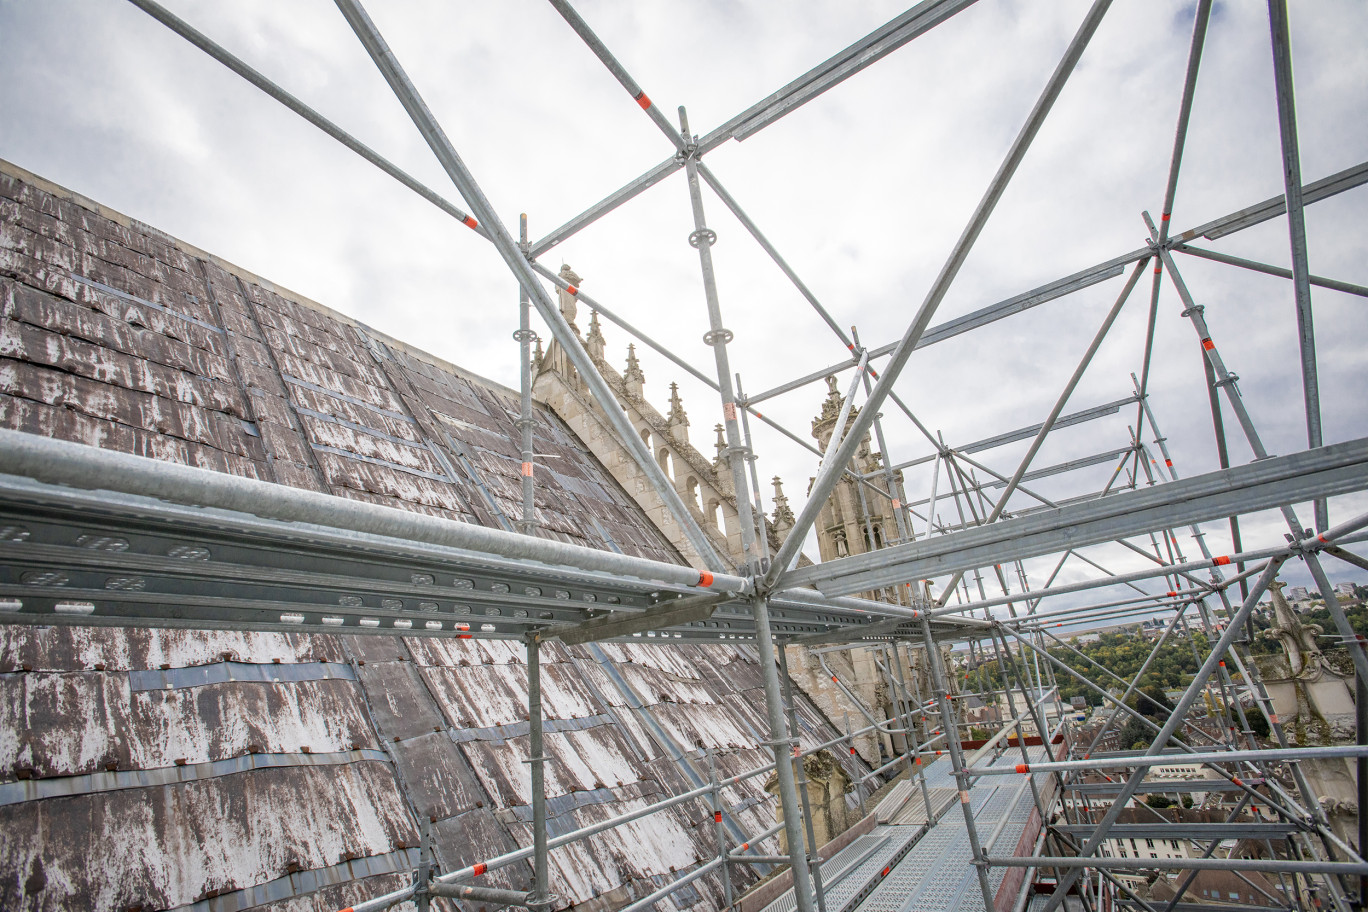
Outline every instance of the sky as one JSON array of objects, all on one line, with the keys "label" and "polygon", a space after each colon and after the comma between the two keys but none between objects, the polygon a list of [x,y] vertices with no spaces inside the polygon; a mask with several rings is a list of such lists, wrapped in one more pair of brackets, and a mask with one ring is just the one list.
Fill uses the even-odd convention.
[{"label": "sky", "polygon": [[[492,246],[245,83],[124,0],[0,0],[0,156],[488,379],[517,386],[517,287]],[[1087,9],[1087,2],[984,0],[744,142],[727,142],[705,161],[842,326],[855,326],[870,347],[901,337]],[[532,0],[491,3],[394,0],[368,10],[506,225],[525,211],[538,238],[672,154],[672,148],[548,3]],[[1144,245],[1142,210],[1160,213],[1192,28],[1193,3],[1116,0],[934,318],[940,323]],[[700,135],[903,11],[884,0],[785,3],[580,0],[575,7],[671,120],[682,103]],[[896,389],[923,422],[954,446],[1043,420],[1125,281],[1117,278],[914,354]],[[321,0],[166,1],[170,9],[462,208],[466,208],[333,4]],[[1216,2],[1207,38],[1173,215],[1175,232],[1283,193],[1267,10],[1263,4]],[[555,248],[541,260],[553,269],[570,262],[592,295],[707,373],[713,367],[686,185],[680,172]],[[1178,264],[1272,454],[1306,449],[1292,283],[1181,255]],[[843,359],[847,352],[716,197],[704,190],[724,324],[735,333],[731,362],[752,394]],[[1293,60],[1303,180],[1309,182],[1368,159],[1368,6],[1349,0],[1292,3]],[[1197,338],[1167,282],[1160,294],[1149,400],[1184,477],[1218,468]],[[1368,436],[1368,300],[1333,291],[1312,289],[1326,443]],[[1360,187],[1307,209],[1311,272],[1368,285],[1368,189]],[[1146,273],[1066,407],[1066,413],[1127,396],[1142,361],[1150,287]],[[663,410],[671,381],[679,382],[697,448],[712,456],[718,396],[639,344],[648,398]],[[1034,467],[1126,446],[1136,414],[1132,409],[1049,437]],[[780,476],[796,511],[816,458],[770,430],[755,427],[761,479]],[[1291,264],[1285,218],[1203,245],[1280,266]],[[806,437],[826,390],[821,382],[767,402],[762,411]],[[930,454],[930,443],[890,404],[882,421],[895,462]],[[1112,467],[1099,466],[1034,486],[1050,498],[1101,490]],[[1245,519],[1245,547],[1280,544],[1286,527],[1275,513]],[[995,470],[1010,476],[1026,443],[980,455]],[[1368,510],[1368,496],[1332,501],[1332,523]],[[1118,572],[1143,565],[1125,551],[1101,549],[1099,559]],[[609,361],[624,362],[628,335],[605,325]],[[1233,463],[1252,459],[1227,409]],[[907,473],[909,500],[927,496],[929,471]],[[1225,524],[1207,524],[1212,551],[1230,551]],[[1365,576],[1327,558],[1332,580]],[[1071,562],[1061,583],[1097,572]],[[1027,562],[1037,586],[1053,561]],[[1303,586],[1309,577],[1297,563],[1282,578]]]}]

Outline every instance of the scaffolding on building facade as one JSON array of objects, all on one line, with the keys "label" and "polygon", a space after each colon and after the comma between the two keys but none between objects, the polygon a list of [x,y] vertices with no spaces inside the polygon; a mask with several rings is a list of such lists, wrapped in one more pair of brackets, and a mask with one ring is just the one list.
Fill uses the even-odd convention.
[{"label": "scaffolding on building facade", "polygon": [[[702,876],[727,872],[732,865],[789,865],[794,909],[856,909],[904,858],[900,854],[861,895],[834,900],[834,875],[855,865],[822,856],[802,781],[805,758],[875,733],[897,738],[899,754],[867,776],[906,770],[921,800],[921,839],[958,802],[972,883],[985,909],[1024,909],[1029,881],[1047,874],[1055,885],[1043,912],[1077,894],[1086,908],[1156,908],[1117,875],[1155,865],[1102,853],[1111,834],[1133,834],[1117,821],[1153,765],[1179,761],[1209,770],[1206,786],[1241,795],[1228,823],[1167,823],[1144,831],[1210,844],[1202,857],[1165,860],[1162,867],[1190,871],[1268,872],[1283,880],[1286,906],[1317,899],[1342,912],[1362,907],[1368,862],[1334,830],[1298,763],[1316,759],[1357,759],[1362,797],[1368,656],[1321,564],[1322,555],[1368,568],[1347,546],[1368,539],[1368,514],[1331,524],[1327,499],[1368,489],[1368,439],[1323,442],[1310,290],[1313,285],[1368,298],[1368,288],[1309,274],[1303,207],[1368,182],[1368,163],[1302,184],[1285,0],[1268,0],[1286,192],[1184,232],[1169,225],[1212,1],[1198,0],[1165,194],[1145,246],[946,323],[932,324],[943,300],[1111,4],[1094,1],[900,340],[868,348],[836,321],[703,161],[728,140],[746,138],[968,8],[973,0],[925,0],[700,138],[681,107],[673,123],[566,0],[549,1],[668,141],[670,157],[540,240],[530,241],[525,218],[514,238],[358,0],[335,2],[458,191],[468,213],[416,180],[152,0],[131,3],[466,226],[497,250],[520,287],[522,511],[515,532],[482,527],[0,430],[0,512],[29,522],[45,563],[69,569],[77,583],[59,594],[8,583],[0,607],[4,623],[149,626],[512,639],[527,645],[534,844],[459,870],[435,872],[428,850],[411,886],[354,906],[354,912],[437,896],[547,910],[556,904],[546,858],[551,849],[682,804],[702,803],[715,818],[716,856],[624,908],[643,911]],[[554,839],[547,836],[538,653],[552,638],[570,644],[616,639],[663,643],[745,641],[759,650],[774,761],[734,779],[776,775],[783,818],[771,830],[737,839],[723,828],[722,779]],[[531,384],[532,311],[536,309],[693,548],[699,569],[537,538]],[[1124,274],[1124,285],[1044,421],[956,447],[929,432],[894,388],[914,351]],[[687,181],[715,373],[702,372],[537,261],[558,244],[679,170]],[[739,561],[719,553],[622,409],[547,286],[586,305],[717,392],[742,544]],[[1291,279],[1298,326],[1307,450],[1270,455],[1178,264],[1178,253]],[[1306,564],[1353,662],[1359,697],[1358,745],[1292,748],[1249,652],[1252,613],[1287,561]],[[704,206],[705,183],[818,313],[848,357],[749,397],[730,359]],[[1165,280],[1176,290],[1203,354],[1222,470],[1182,479],[1147,396],[1157,303]],[[1137,681],[1060,661],[1058,627],[1159,617],[1165,625],[1148,658],[1191,622],[1213,645],[1162,725],[1133,708]],[[827,651],[873,647],[896,713],[799,752],[785,646]],[[819,456],[816,480],[781,545],[771,554],[749,421],[763,421]],[[1069,412],[1082,377],[1147,271],[1151,273],[1149,335],[1131,397]],[[146,590],[115,593],[79,580],[128,558],[61,545],[67,532],[95,524],[152,540],[215,546],[215,565],[143,561]],[[834,487],[845,479],[893,504],[895,529],[867,530],[863,552],[799,568],[799,552]],[[761,402],[850,371],[831,441],[815,448],[755,409]],[[985,743],[975,744],[942,647],[957,643],[1000,672],[1006,711]],[[473,611],[456,621],[404,607],[339,606],[339,595],[394,593],[415,570],[439,574]],[[1049,434],[1124,410],[1136,411],[1127,444],[1046,468],[1034,463]],[[1290,271],[1195,246],[1286,215],[1292,259]],[[1089,745],[1077,740],[1057,694],[1061,680],[1075,680],[1112,709]],[[1115,466],[1104,489],[1057,501],[1027,487],[1036,480],[1098,465]],[[935,454],[899,463],[888,455],[881,410],[889,403],[927,439]],[[1260,510],[1280,510],[1289,531],[1284,543],[1241,550],[1236,517]],[[1064,798],[1090,773],[1117,769],[1109,808],[1094,820]],[[528,858],[534,863],[534,889],[523,893],[479,886],[480,875]],[[1117,542],[1154,566],[1114,575],[1079,551]],[[1214,850],[1224,838],[1286,841],[1290,857],[1222,858]],[[1151,731],[1142,753],[1098,750],[1108,727],[1133,719]],[[1017,777],[1009,805],[989,831],[974,797],[1001,777]],[[1015,810],[1035,812],[1027,852],[1000,850]],[[1221,414],[1232,414],[1255,461],[1230,466]],[[1012,474],[994,472],[978,453],[1029,440]],[[1236,552],[1212,554],[1200,524],[1230,521]],[[921,500],[908,499],[900,472],[931,463],[931,488]],[[1059,556],[1054,574],[1034,589],[1026,581],[1025,560]],[[1071,556],[1099,569],[1091,581],[1054,584]],[[871,432],[885,458],[874,472],[851,468]],[[1214,732],[1191,724],[1188,710],[1205,699],[1220,722]],[[749,847],[782,830],[787,855],[757,856]],[[1275,748],[1257,749],[1250,717],[1266,720]],[[901,677],[904,665],[925,667],[930,692]],[[1133,595],[1089,602],[1089,592],[1121,584]],[[941,755],[936,788],[953,789],[953,801],[934,799],[928,771]],[[1235,822],[1251,802],[1269,812],[1259,823]],[[1076,606],[1048,611],[1044,601],[1071,595]],[[1189,530],[1197,554],[1185,555],[1177,533]],[[949,503],[959,522],[939,522],[937,506]],[[1292,505],[1313,503],[1311,527]]]}]

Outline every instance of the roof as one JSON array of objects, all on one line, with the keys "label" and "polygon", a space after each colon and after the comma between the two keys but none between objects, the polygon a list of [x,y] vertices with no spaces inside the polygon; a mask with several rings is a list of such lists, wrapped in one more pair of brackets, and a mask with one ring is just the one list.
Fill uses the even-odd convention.
[{"label": "roof", "polygon": [[[508,530],[521,511],[518,393],[450,365],[189,245],[0,161],[0,293],[5,318],[0,337],[0,426]],[[537,474],[537,519],[542,537],[674,563],[683,560],[603,466],[551,411],[537,404],[533,413],[535,451],[545,458]]]},{"label": "roof", "polygon": [[[190,909],[219,912],[267,906],[320,910],[339,908],[406,883],[417,859],[422,821],[431,821],[439,864],[448,871],[529,843],[526,653],[518,642],[250,632],[0,625],[0,909]],[[485,525],[501,525],[520,510],[517,396],[9,164],[0,167],[0,426]],[[720,776],[761,767],[769,755],[760,670],[753,649],[727,645],[542,645],[549,827],[557,835],[693,787],[708,776],[697,746],[715,749]],[[567,903],[609,909],[653,890],[664,877],[714,853],[711,812],[687,804],[551,853],[553,887]],[[680,557],[581,442],[547,408],[535,409],[536,452],[560,456],[538,478],[539,535],[676,563]],[[773,824],[773,800],[754,777],[723,789],[729,829],[741,841]],[[810,748],[839,734],[806,699],[798,700],[803,745]],[[673,897],[678,909],[720,906],[721,881],[705,878]],[[524,862],[489,874],[494,885],[526,887],[531,869]],[[26,546],[18,526],[3,527],[0,548]],[[857,758],[840,756],[853,773],[867,771]]]}]

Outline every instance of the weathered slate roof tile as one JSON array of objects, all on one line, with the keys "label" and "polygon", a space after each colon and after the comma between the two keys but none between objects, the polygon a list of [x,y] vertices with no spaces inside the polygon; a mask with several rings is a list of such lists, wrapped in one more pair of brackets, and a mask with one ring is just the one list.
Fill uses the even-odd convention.
[{"label": "weathered slate roof tile", "polygon": [[[313,636],[199,631],[1,626],[0,631],[0,909],[172,908],[231,892],[231,907],[330,910],[403,884],[416,859],[420,820],[433,819],[436,855],[447,870],[486,860],[530,841],[526,647],[519,642]],[[517,393],[483,380],[0,161],[0,426],[458,520],[499,527],[522,513]],[[551,830],[557,834],[690,788],[707,770],[694,745],[714,746],[720,776],[734,775],[765,763],[759,668],[747,648],[605,644],[594,649],[550,643],[540,651]],[[680,563],[677,551],[557,416],[538,404],[533,414],[539,536]],[[587,911],[618,907],[713,851],[711,813],[698,802],[558,850],[551,856],[556,892]],[[730,814],[748,835],[773,822],[773,802],[758,776],[722,789]],[[722,894],[715,876],[674,897],[673,908],[714,908]],[[531,867],[521,862],[481,880],[527,890]],[[803,700],[804,742],[836,734]],[[738,887],[756,874],[737,870]]]}]

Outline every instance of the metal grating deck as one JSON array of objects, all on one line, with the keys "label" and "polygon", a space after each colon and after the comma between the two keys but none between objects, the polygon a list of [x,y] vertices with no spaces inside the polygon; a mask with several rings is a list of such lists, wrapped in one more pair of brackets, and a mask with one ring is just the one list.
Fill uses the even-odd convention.
[{"label": "metal grating deck", "polygon": [[[934,910],[938,912],[984,912],[983,899],[971,858],[969,836],[962,811],[951,806],[939,819],[938,823],[915,843],[900,862],[854,907],[863,912],[910,912],[914,910]],[[997,842],[995,851],[1013,851],[1024,830],[1034,807],[1029,791],[1024,792],[1013,808],[1019,782],[1013,779],[994,786],[983,781],[971,791],[971,806],[980,838],[986,840],[1005,814],[1010,818]],[[953,784],[953,773],[948,762],[935,764],[927,770],[927,784],[937,792]],[[989,883],[995,893],[1007,872],[1004,868],[989,871]],[[1019,755],[1014,749],[997,758],[991,765],[1019,762]],[[1045,759],[1045,747],[1030,748],[1032,762]]]}]

